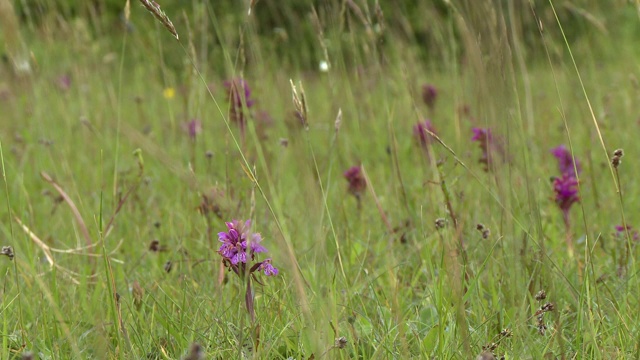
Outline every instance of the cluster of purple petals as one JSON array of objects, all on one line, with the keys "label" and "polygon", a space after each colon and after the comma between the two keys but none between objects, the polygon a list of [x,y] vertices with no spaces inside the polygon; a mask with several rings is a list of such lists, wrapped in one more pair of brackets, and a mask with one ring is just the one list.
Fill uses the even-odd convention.
[{"label": "cluster of purple petals", "polygon": [[349,192],[357,196],[363,192],[366,188],[366,181],[363,174],[360,166],[353,166],[346,171],[345,171],[343,175],[348,182],[349,186],[348,188]]},{"label": "cluster of purple petals", "polygon": [[[261,245],[262,238],[260,234],[250,232],[250,219],[243,223],[237,220],[226,223],[227,231],[218,233],[219,240],[222,244],[217,252],[233,267],[237,267],[246,266],[247,260],[255,260],[255,254],[267,252],[267,249]],[[255,268],[264,271],[265,275],[278,275],[278,269],[272,266],[271,259],[267,259],[257,264],[260,264]]]},{"label": "cluster of purple petals", "polygon": [[558,161],[558,166],[561,173],[562,174],[568,173],[575,177],[581,172],[581,168],[580,164],[576,159],[575,161],[569,149],[565,145],[561,145],[552,149],[551,152]]}]

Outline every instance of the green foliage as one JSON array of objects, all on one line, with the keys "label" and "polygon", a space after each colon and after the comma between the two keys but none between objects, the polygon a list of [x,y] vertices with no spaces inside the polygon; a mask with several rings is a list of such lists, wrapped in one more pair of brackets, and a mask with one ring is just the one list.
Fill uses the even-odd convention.
[{"label": "green foliage", "polygon": [[[632,232],[640,225],[638,186],[633,180],[633,162],[640,150],[635,134],[640,87],[634,33],[639,21],[634,9],[621,1],[607,7],[596,1],[553,2],[559,22],[547,1],[521,2],[430,1],[380,2],[382,18],[375,1],[323,2],[282,2],[260,0],[248,18],[244,2],[176,2],[161,4],[179,31],[179,43],[139,5],[133,2],[130,28],[118,20],[121,3],[23,1],[24,35],[34,60],[34,73],[26,78],[11,74],[7,64],[0,71],[0,106],[6,120],[0,128],[2,170],[1,246],[11,245],[16,257],[0,256],[0,359],[12,359],[32,350],[40,358],[183,358],[197,342],[207,358],[362,358],[475,358],[486,346],[509,359],[632,357],[638,352],[638,246]],[[220,263],[218,233],[225,230],[225,221],[251,218],[280,274],[255,285],[255,323],[246,311],[244,282]],[[572,207],[566,228],[548,178],[559,175],[551,147],[568,144],[584,167],[580,177],[581,202]],[[479,143],[470,141],[472,127],[492,128],[505,157],[485,173]],[[236,105],[250,120],[243,126],[234,121],[224,81],[238,76],[248,81],[254,103]],[[440,139],[422,148],[412,126],[429,117]],[[362,165],[366,190],[350,191],[342,173],[353,165]],[[308,130],[303,126],[292,101],[291,81],[304,93]],[[438,97],[432,109],[423,103],[420,89],[427,83],[436,85]],[[616,173],[608,165],[614,148],[624,148],[626,154]],[[198,118],[203,128],[189,135],[189,121]],[[623,220],[634,227],[628,234],[614,230]],[[322,59],[331,62],[327,72],[317,68]],[[567,251],[568,238],[576,246],[573,255]],[[546,299],[535,299],[544,288]]]}]

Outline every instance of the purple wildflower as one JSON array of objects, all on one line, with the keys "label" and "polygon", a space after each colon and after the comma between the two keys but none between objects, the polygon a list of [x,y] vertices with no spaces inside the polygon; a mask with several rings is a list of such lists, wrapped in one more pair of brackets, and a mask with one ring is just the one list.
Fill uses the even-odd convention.
[{"label": "purple wildflower", "polygon": [[[572,155],[568,148],[564,145],[561,145],[552,149],[551,152],[558,161],[559,170],[563,174],[567,173],[575,177],[581,172],[581,167],[579,162],[575,159],[575,167],[574,164],[574,160]],[[575,172],[577,168],[577,173]]]},{"label": "purple wildflower", "polygon": [[227,98],[230,104],[230,109],[229,118],[234,122],[236,122],[243,130],[247,117],[243,108],[249,109],[253,106],[254,102],[251,98],[251,91],[247,82],[241,78],[225,81],[224,85],[227,91]]},{"label": "purple wildflower", "polygon": [[471,139],[473,141],[479,141],[482,152],[482,155],[479,162],[485,165],[485,171],[487,171],[493,166],[494,160],[494,153],[497,152],[502,153],[502,149],[496,140],[494,136],[489,128],[472,128],[473,136]]},{"label": "purple wildflower", "polygon": [[432,111],[435,106],[435,104],[437,97],[438,93],[436,88],[434,85],[430,84],[425,84],[422,88],[422,97],[424,102]]},{"label": "purple wildflower", "polygon": [[426,149],[432,140],[432,136],[424,130],[427,130],[433,133],[436,133],[436,131],[429,119],[419,122],[413,127],[414,136],[417,140],[422,148]]},{"label": "purple wildflower", "polygon": [[354,195],[359,198],[361,194],[366,188],[366,181],[362,172],[361,166],[353,166],[346,171],[345,171],[343,175],[349,184],[348,191]]},{"label": "purple wildflower", "polygon": [[197,119],[192,119],[192,120],[186,123],[185,125],[185,129],[188,134],[190,139],[195,142],[196,137],[202,130],[202,122]]},{"label": "purple wildflower", "polygon": [[[260,244],[262,238],[260,234],[250,232],[250,219],[243,223],[237,220],[230,222],[226,222],[227,231],[218,233],[219,239],[222,244],[218,251],[226,265],[240,275],[244,272],[247,262],[255,259],[255,254],[260,253],[267,252],[267,249]],[[264,260],[260,268],[264,268],[266,274],[268,269],[273,275],[277,274],[277,270],[270,265],[271,260],[269,260],[268,265],[264,265]],[[251,273],[256,269],[253,267]]]},{"label": "purple wildflower", "polygon": [[578,192],[578,181],[575,177],[568,173],[564,173],[561,177],[556,177],[554,180],[555,201],[562,211],[565,224],[568,228],[569,222],[569,210],[573,204],[580,201],[580,198]]},{"label": "purple wildflower", "polygon": [[272,266],[270,258],[266,258],[260,265],[258,269],[263,271],[266,276],[274,276],[278,274],[279,273],[278,269]]},{"label": "purple wildflower", "polygon": [[628,225],[626,227],[621,225],[616,225],[615,228],[616,232],[615,232],[614,236],[619,239],[625,239],[626,237],[626,233],[628,230],[632,240],[637,242],[640,241],[640,235],[638,231],[638,230],[633,229],[632,226]]}]

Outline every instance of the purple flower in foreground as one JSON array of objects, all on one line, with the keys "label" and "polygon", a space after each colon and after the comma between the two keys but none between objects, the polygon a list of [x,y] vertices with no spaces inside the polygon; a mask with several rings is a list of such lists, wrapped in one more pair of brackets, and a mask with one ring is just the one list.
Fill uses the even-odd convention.
[{"label": "purple flower in foreground", "polygon": [[435,134],[436,131],[432,124],[430,120],[427,119],[422,122],[418,122],[413,128],[414,137],[416,138],[421,147],[427,149],[433,137],[427,132],[424,130],[427,130]]},{"label": "purple flower in foreground", "polygon": [[433,85],[429,84],[425,84],[422,88],[422,95],[423,101],[432,111],[435,106],[435,104],[437,97],[438,93],[436,87]]},{"label": "purple flower in foreground", "polygon": [[497,152],[502,153],[502,149],[494,137],[494,136],[489,128],[472,128],[473,136],[471,139],[473,141],[478,141],[480,145],[482,151],[482,155],[479,162],[485,165],[485,171],[487,171],[493,166],[494,158],[494,153]]},{"label": "purple flower in foreground", "polygon": [[[223,257],[224,263],[233,270],[240,275],[244,272],[247,262],[255,260],[255,254],[260,253],[267,252],[267,249],[261,245],[262,238],[260,234],[250,232],[250,219],[243,223],[237,220],[226,223],[227,231],[218,233],[219,240],[222,244],[217,252]],[[264,261],[251,268],[251,273],[258,268],[264,268],[265,274],[272,275],[277,274],[277,269],[270,265],[271,261],[270,258],[266,266]]]},{"label": "purple flower in foreground", "polygon": [[243,130],[247,117],[243,108],[249,109],[253,106],[254,102],[251,98],[251,91],[247,82],[241,78],[225,81],[224,85],[227,91],[227,98],[230,104],[229,118],[234,122],[236,122]]},{"label": "purple flower in foreground", "polygon": [[348,191],[354,195],[359,198],[361,194],[366,188],[366,181],[363,174],[360,166],[353,166],[346,171],[345,171],[343,175],[349,184]]},{"label": "purple flower in foreground", "polygon": [[274,276],[278,274],[278,269],[272,266],[270,257],[268,258],[263,261],[259,267],[260,270],[263,270],[265,275],[270,276]]},{"label": "purple flower in foreground", "polygon": [[560,177],[556,177],[553,182],[555,194],[555,201],[563,213],[563,218],[567,227],[569,223],[569,210],[573,204],[580,201],[580,198],[578,192],[578,181],[573,175],[566,173]]},{"label": "purple flower in foreground", "polygon": [[[551,152],[558,161],[559,170],[563,174],[567,173],[575,177],[581,172],[581,167],[579,162],[575,159],[575,168],[574,165],[574,159],[571,153],[565,145],[561,145],[552,149]],[[577,173],[575,172],[577,168]]]}]

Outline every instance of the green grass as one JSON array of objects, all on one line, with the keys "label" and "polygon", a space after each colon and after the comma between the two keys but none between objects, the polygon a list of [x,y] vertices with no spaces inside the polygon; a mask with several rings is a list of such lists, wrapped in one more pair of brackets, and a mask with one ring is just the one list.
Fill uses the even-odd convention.
[{"label": "green grass", "polygon": [[[234,24],[209,8],[207,25],[191,19],[192,37],[180,15],[167,12],[178,28],[180,44],[158,24],[143,26],[149,15],[136,5],[131,10],[136,32],[96,36],[79,32],[81,21],[64,23],[76,30],[25,34],[38,67],[32,77],[16,78],[6,65],[0,73],[0,87],[10,90],[8,98],[0,101],[3,122],[0,131],[4,183],[0,246],[12,245],[16,258],[0,257],[1,359],[19,358],[28,350],[41,359],[94,358],[182,358],[193,343],[202,345],[207,358],[306,359],[475,358],[487,344],[499,343],[494,352],[509,359],[570,358],[640,358],[638,247],[632,238],[629,262],[619,265],[628,240],[612,236],[623,215],[630,226],[640,226],[636,161],[640,148],[636,139],[639,96],[636,39],[626,31],[638,23],[631,10],[612,9],[605,34],[588,25],[583,36],[564,41],[553,18],[545,14],[544,35],[536,34],[541,51],[526,47],[519,34],[509,38],[478,20],[485,8],[454,7],[457,18],[433,23],[439,47],[425,62],[420,43],[387,28],[381,45],[355,24],[341,33],[339,15],[323,19],[331,71],[324,73],[272,55],[277,40],[256,31],[253,23]],[[254,285],[256,321],[252,324],[246,308],[243,281],[228,270],[220,283],[222,267],[217,235],[231,219],[251,219],[280,274]],[[556,206],[550,177],[559,175],[550,148],[570,143],[583,168],[580,178],[581,202],[572,207],[570,235],[577,247],[573,258],[568,254],[561,211]],[[249,82],[256,103],[244,137],[230,119],[223,80],[242,76]],[[490,172],[483,171],[478,143],[471,141],[471,127],[489,127],[503,140],[508,159]],[[427,159],[413,137],[412,125],[429,116],[445,146],[434,141],[430,148],[434,163]],[[360,203],[349,193],[342,172],[361,163],[369,181]],[[308,131],[294,117],[290,80],[303,86],[308,108]],[[423,83],[434,83],[440,92],[433,112],[422,103],[420,90]],[[621,198],[608,164],[615,148],[626,151],[619,171]],[[544,315],[546,334],[539,334],[535,312],[547,301],[556,308]],[[191,142],[183,125],[193,117],[202,121],[202,132]],[[47,172],[78,208],[81,222],[54,186],[39,173]],[[221,217],[197,211],[204,195],[213,200]],[[295,48],[306,59],[325,52],[317,42],[311,51]],[[47,261],[43,246],[67,251],[50,253],[56,266]],[[60,89],[59,76],[70,75],[70,89]],[[475,228],[480,222],[492,232],[486,240]],[[272,123],[257,121],[261,110],[271,115]],[[508,27],[509,16],[500,10],[494,15]],[[158,240],[163,252],[149,251],[152,240]],[[448,219],[445,229],[436,230],[435,220]],[[177,92],[170,100],[162,95],[169,86]],[[543,302],[533,299],[540,289],[548,294]],[[348,340],[343,350],[334,345],[341,336]],[[513,336],[502,339],[500,332],[507,327]],[[334,128],[339,110],[342,115],[339,131]]]}]

